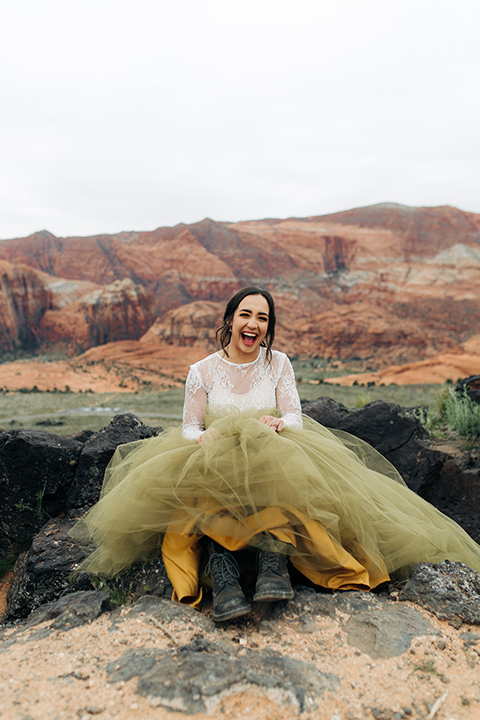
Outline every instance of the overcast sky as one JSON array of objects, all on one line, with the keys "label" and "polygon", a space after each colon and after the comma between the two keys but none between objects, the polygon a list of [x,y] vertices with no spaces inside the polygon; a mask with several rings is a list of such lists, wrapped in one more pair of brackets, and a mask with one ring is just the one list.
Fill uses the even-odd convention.
[{"label": "overcast sky", "polygon": [[17,0],[3,3],[0,12],[0,238],[19,237],[44,228],[60,236],[149,229],[207,218],[226,220],[316,215],[386,201],[419,206],[449,204],[480,214],[480,40],[480,0],[158,0]]}]

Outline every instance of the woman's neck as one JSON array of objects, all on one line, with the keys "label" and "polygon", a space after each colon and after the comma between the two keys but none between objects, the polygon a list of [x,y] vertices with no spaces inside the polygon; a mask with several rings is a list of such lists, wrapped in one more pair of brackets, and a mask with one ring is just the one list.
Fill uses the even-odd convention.
[{"label": "woman's neck", "polygon": [[231,343],[222,350],[220,352],[221,357],[235,364],[241,364],[252,363],[256,361],[259,356],[261,352],[261,347],[258,347],[257,352],[253,354],[249,353],[241,353],[235,346],[231,347]]}]

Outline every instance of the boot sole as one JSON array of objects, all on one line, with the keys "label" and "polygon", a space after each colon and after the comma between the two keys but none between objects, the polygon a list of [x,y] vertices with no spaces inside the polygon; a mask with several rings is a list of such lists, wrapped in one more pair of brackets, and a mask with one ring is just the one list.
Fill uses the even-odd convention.
[{"label": "boot sole", "polygon": [[250,613],[251,612],[251,608],[248,604],[242,608],[238,608],[238,609],[226,612],[222,614],[213,614],[213,620],[216,622],[222,622],[235,619],[241,617]]},{"label": "boot sole", "polygon": [[255,594],[253,597],[253,602],[269,602],[285,600],[294,599],[294,590],[274,593]]}]

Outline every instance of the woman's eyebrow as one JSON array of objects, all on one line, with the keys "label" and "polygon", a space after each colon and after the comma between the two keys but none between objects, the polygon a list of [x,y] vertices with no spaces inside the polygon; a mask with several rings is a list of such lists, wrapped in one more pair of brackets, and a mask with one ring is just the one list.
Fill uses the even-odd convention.
[{"label": "woman's eyebrow", "polygon": [[[266,317],[267,318],[269,317],[268,313],[262,311],[258,313],[256,313],[260,316]],[[252,314],[252,311],[247,308],[243,308],[239,311],[242,312],[246,312],[250,314]]]}]

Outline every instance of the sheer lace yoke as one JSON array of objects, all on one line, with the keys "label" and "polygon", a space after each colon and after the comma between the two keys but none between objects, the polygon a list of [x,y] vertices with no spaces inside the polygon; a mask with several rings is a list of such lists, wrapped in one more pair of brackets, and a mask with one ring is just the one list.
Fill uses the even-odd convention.
[{"label": "sheer lace yoke", "polygon": [[184,436],[189,439],[195,439],[205,430],[205,412],[208,405],[208,410],[216,416],[222,416],[234,410],[242,411],[278,407],[286,425],[301,427],[301,408],[292,366],[286,355],[273,350],[271,362],[267,361],[265,348],[261,347],[257,359],[249,363],[237,364],[224,358],[217,352],[192,365],[189,372],[186,383],[183,425]]}]

